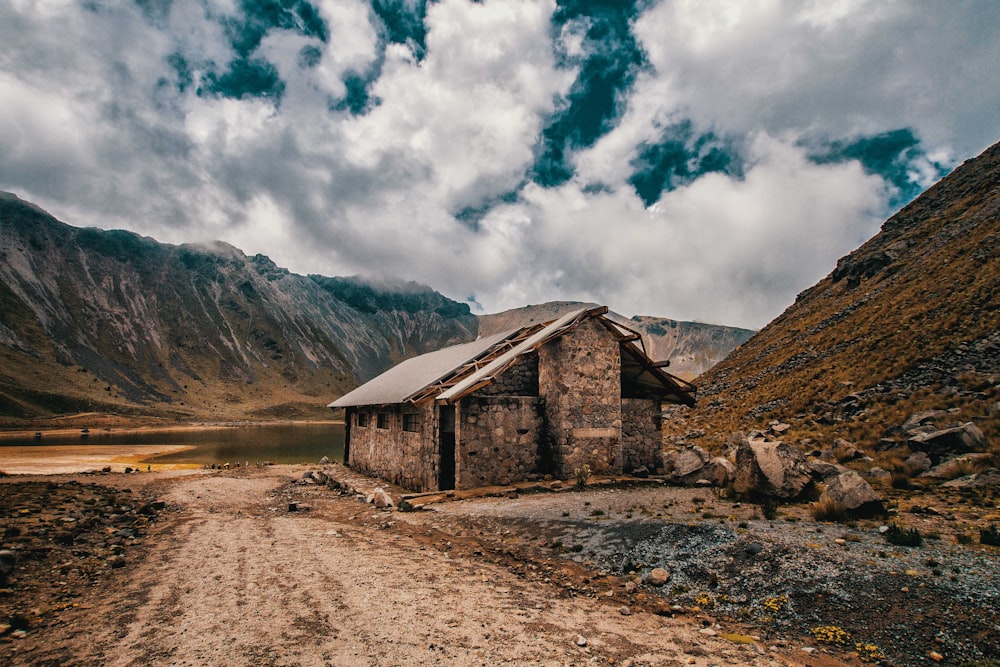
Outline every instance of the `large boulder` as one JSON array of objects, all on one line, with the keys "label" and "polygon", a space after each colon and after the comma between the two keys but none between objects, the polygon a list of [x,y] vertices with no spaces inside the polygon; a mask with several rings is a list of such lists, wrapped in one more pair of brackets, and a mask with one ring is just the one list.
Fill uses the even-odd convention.
[{"label": "large boulder", "polygon": [[971,421],[957,426],[925,433],[919,433],[908,439],[911,450],[926,452],[934,462],[950,454],[960,454],[987,450],[988,443],[984,434],[980,428]]},{"label": "large boulder", "polygon": [[816,459],[809,459],[807,463],[808,468],[815,479],[824,480],[834,477],[850,469],[840,465]]},{"label": "large boulder", "polygon": [[725,487],[734,476],[735,472],[735,466],[731,461],[724,457],[714,457],[707,462],[700,472],[699,480],[704,480],[716,487]]},{"label": "large boulder", "polygon": [[912,435],[922,432],[927,432],[936,430],[932,423],[938,419],[946,417],[948,413],[942,410],[927,410],[912,414],[901,426],[901,430],[905,433]]},{"label": "large boulder", "polygon": [[828,502],[833,503],[845,509],[858,516],[873,516],[883,513],[884,508],[880,497],[863,477],[857,471],[849,470],[827,480],[825,489],[820,498],[821,503]]},{"label": "large boulder", "polygon": [[919,474],[928,470],[933,466],[933,462],[925,452],[915,452],[906,458],[903,465],[912,474]]},{"label": "large boulder", "polygon": [[691,485],[701,478],[701,472],[705,465],[711,458],[707,452],[698,446],[687,446],[681,449],[668,451],[664,456],[664,464],[670,476],[669,481],[675,484],[684,485]]},{"label": "large boulder", "polygon": [[943,461],[938,465],[923,473],[919,477],[923,479],[940,480],[951,480],[968,475],[988,467],[992,455],[987,453],[973,453]]},{"label": "large boulder", "polygon": [[798,448],[783,442],[756,439],[744,441],[737,450],[735,463],[734,488],[738,493],[773,497],[786,500],[799,497],[813,479],[804,454]]},{"label": "large boulder", "polygon": [[983,490],[1000,490],[1000,470],[994,468],[990,468],[982,472],[958,478],[944,483],[942,486],[952,488],[963,488]]}]

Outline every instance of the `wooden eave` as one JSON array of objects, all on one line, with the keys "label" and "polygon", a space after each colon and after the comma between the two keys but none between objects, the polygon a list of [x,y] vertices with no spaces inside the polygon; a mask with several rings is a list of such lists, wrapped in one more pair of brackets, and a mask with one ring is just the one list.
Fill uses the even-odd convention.
[{"label": "wooden eave", "polygon": [[491,348],[481,355],[458,368],[450,375],[437,382],[426,387],[405,401],[417,405],[426,404],[442,393],[483,368],[524,341],[545,327],[543,324],[537,324],[514,331],[510,338]]},{"label": "wooden eave", "polygon": [[[551,331],[529,345],[524,345],[544,330],[549,328],[555,321],[540,325],[536,325],[524,335],[517,337],[521,340],[508,349],[500,350],[487,365],[499,362],[516,347],[522,347],[518,353],[494,367],[489,375],[485,376],[453,395],[437,399],[437,404],[452,404],[488,385],[493,382],[495,378],[516,362],[522,355],[535,351],[548,342],[563,335],[574,328],[582,321],[589,318],[606,314],[608,310],[607,306],[602,306],[580,312],[577,316]],[[440,393],[443,394],[460,383],[470,378],[477,371],[473,371],[458,379]]]}]

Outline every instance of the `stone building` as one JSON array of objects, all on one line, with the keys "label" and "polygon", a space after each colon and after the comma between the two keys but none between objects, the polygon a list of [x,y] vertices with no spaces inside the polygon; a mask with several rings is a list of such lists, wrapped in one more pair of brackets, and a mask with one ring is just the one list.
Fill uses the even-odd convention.
[{"label": "stone building", "polygon": [[640,467],[660,467],[661,433],[661,402],[693,404],[694,386],[661,370],[665,364],[652,361],[645,353],[640,335],[606,317],[607,307],[576,311],[546,324],[533,325],[432,352],[403,362],[330,404],[331,408],[345,408],[346,436],[344,460],[353,468],[417,491],[471,488],[523,480],[533,474],[570,478],[575,468],[587,464],[595,474],[628,472]]}]

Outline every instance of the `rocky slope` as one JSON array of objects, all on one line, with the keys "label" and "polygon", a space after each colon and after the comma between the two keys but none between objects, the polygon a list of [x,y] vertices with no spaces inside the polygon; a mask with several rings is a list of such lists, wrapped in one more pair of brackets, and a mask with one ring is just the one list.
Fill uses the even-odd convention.
[{"label": "rocky slope", "polygon": [[[664,318],[638,315],[630,318],[611,312],[609,317],[640,333],[647,352],[655,360],[670,360],[670,373],[690,381],[701,375],[754,334],[753,330],[693,322],[685,322]],[[599,304],[577,302],[557,301],[510,310],[495,314],[480,316],[480,335],[488,335],[530,324],[548,321],[581,308],[595,306]]]},{"label": "rocky slope", "polygon": [[478,323],[467,307],[415,283],[374,287],[356,279],[294,275],[262,255],[251,257],[221,242],[208,247],[164,244],[129,232],[74,228],[58,221],[45,212],[9,194],[0,194],[0,416],[19,418],[83,411],[97,411],[157,415],[181,419],[220,419],[325,415],[325,403],[406,357],[475,338]]},{"label": "rocky slope", "polygon": [[726,435],[736,430],[765,429],[772,420],[783,422],[782,439],[808,447],[827,446],[840,436],[867,450],[890,449],[908,437],[901,427],[909,415],[928,409],[940,410],[927,420],[937,426],[973,422],[996,444],[1000,441],[1000,199],[1000,143],[967,162],[884,223],[879,234],[840,261],[827,277],[801,294],[785,312],[700,379],[698,407],[673,411],[666,425],[668,437],[677,443],[694,441],[718,452]]}]

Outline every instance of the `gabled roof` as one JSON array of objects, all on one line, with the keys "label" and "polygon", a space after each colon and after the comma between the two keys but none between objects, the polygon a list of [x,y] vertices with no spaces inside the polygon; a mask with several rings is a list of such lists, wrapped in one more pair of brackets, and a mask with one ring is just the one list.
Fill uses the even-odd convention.
[{"label": "gabled roof", "polygon": [[663,394],[665,399],[680,403],[693,404],[694,386],[661,370],[634,341],[642,342],[639,334],[606,318],[607,307],[577,310],[545,324],[529,326],[415,357],[403,362],[331,403],[328,407],[335,408],[406,403],[418,404],[433,400],[445,403],[453,403],[487,385],[523,355],[570,331],[582,320],[595,317],[617,337],[622,346],[622,372],[635,384]]}]

